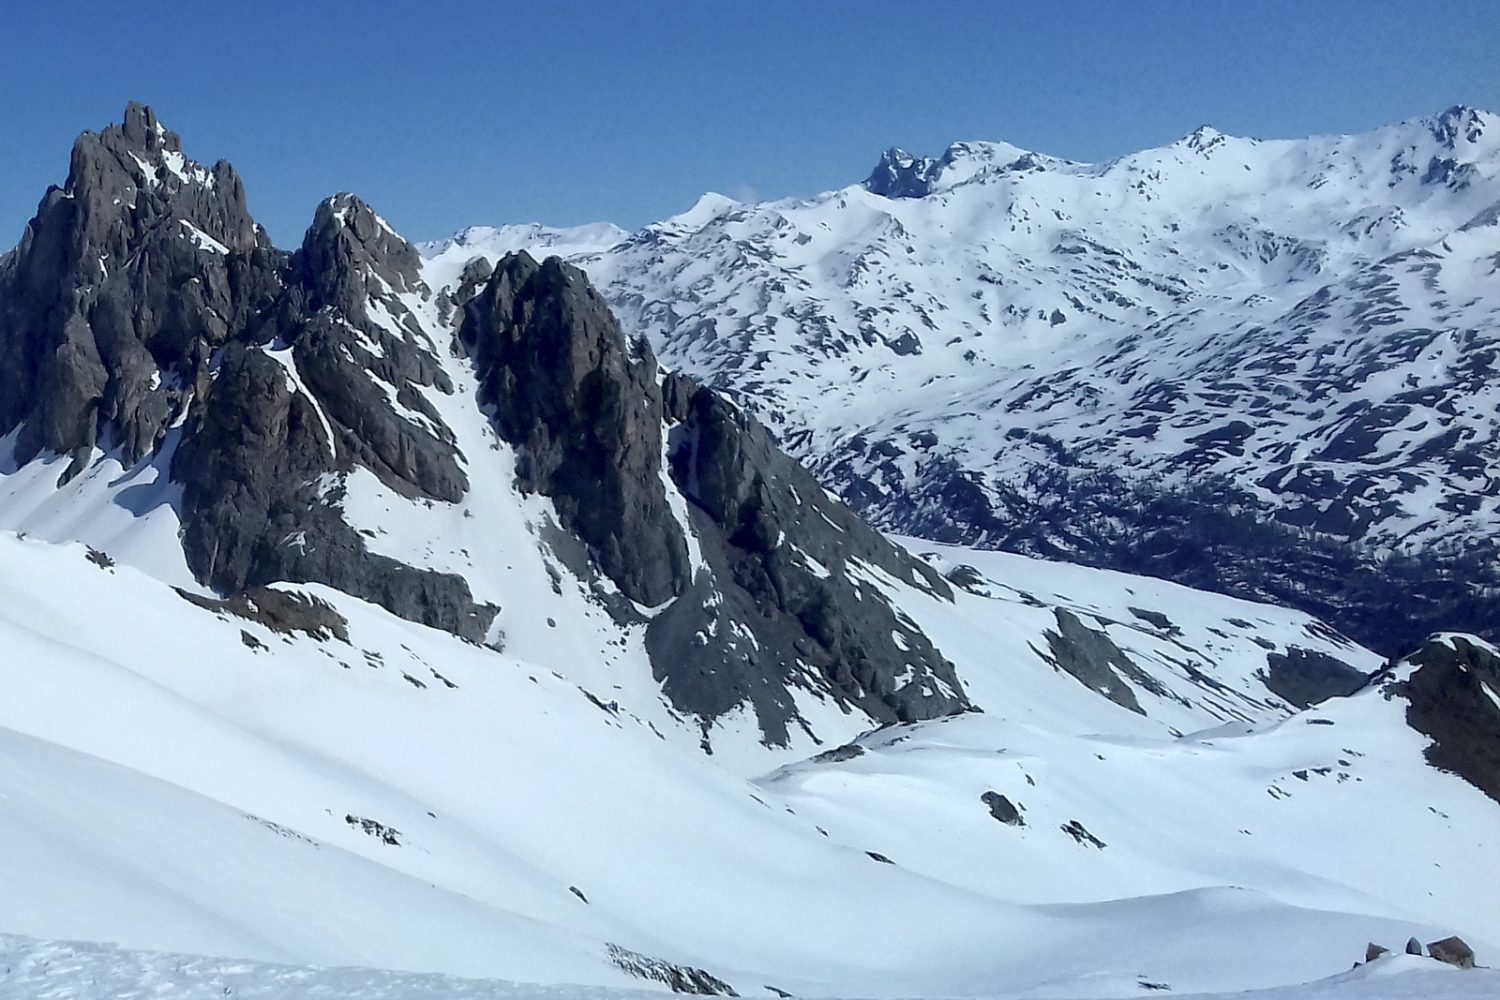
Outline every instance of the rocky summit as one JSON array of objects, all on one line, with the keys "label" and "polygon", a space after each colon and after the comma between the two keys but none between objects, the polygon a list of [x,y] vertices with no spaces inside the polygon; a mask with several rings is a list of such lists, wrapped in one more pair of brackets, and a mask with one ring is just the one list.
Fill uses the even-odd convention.
[{"label": "rocky summit", "polygon": [[[404,503],[463,505],[474,491],[468,471],[486,456],[465,454],[443,410],[466,406],[515,452],[515,489],[548,498],[555,521],[537,536],[562,565],[602,590],[616,620],[644,626],[654,672],[675,707],[708,725],[736,707],[751,706],[768,741],[784,744],[799,714],[789,689],[802,687],[882,722],[922,720],[970,707],[950,663],[875,585],[845,571],[854,564],[940,596],[949,588],[933,571],[865,526],[775,446],[763,427],[712,391],[661,372],[647,344],[629,340],[584,273],[553,258],[540,264],[524,253],[509,256],[437,302],[421,277],[421,256],[361,199],[344,193],[323,201],[296,252],[276,251],[246,212],[243,187],[230,166],[198,167],[147,107],[131,104],[121,125],[79,137],[66,186],[50,191],[0,275],[0,344],[15,361],[0,378],[0,432],[15,432],[13,463],[19,468],[50,452],[69,455],[65,481],[107,454],[125,466],[156,466],[173,487],[184,559],[196,582],[226,596],[280,581],[324,584],[476,642],[490,641],[499,607],[476,598],[466,577],[384,553],[343,516],[349,481],[366,476]],[[473,380],[472,396],[457,400],[459,380]]]}]

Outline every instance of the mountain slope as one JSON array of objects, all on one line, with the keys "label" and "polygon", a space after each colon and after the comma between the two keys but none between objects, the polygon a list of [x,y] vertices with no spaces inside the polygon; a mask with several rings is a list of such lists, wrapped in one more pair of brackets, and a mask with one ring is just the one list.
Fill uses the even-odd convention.
[{"label": "mountain slope", "polygon": [[[1500,916],[1463,864],[1433,865],[1432,844],[1447,858],[1486,856],[1495,804],[1460,780],[1429,768],[1395,701],[1374,688],[1289,720],[1175,739],[1061,674],[994,664],[994,684],[1035,705],[1048,684],[1076,727],[1117,722],[1108,735],[1056,728],[1003,711],[881,730],[842,750],[745,782],[575,678],[410,623],[324,587],[302,591],[325,605],[316,626],[206,607],[129,568],[100,566],[84,548],[0,537],[0,639],[8,650],[0,745],[11,932],[250,958],[622,985],[632,981],[608,945],[709,973],[746,993],[768,984],[806,995],[984,995],[1001,982],[1014,994],[1112,996],[1138,992],[1138,978],[1183,989],[1245,989],[1335,973],[1370,940],[1437,939],[1458,929],[1484,954]],[[985,792],[1007,795],[1026,825],[997,822]],[[908,946],[893,954],[880,927],[899,927]],[[1378,816],[1382,838],[1355,835]]]},{"label": "mountain slope", "polygon": [[[666,361],[729,393],[769,423],[792,453],[878,526],[940,540],[1001,547],[1159,575],[1244,596],[1297,604],[1391,654],[1439,627],[1493,628],[1499,439],[1495,400],[1496,253],[1500,253],[1500,120],[1485,112],[1459,108],[1364,134],[1264,142],[1200,129],[1171,145],[1102,164],[1078,164],[996,143],[959,143],[935,160],[891,150],[867,182],[808,199],[743,205],[716,196],[609,249],[574,258],[602,288],[629,331],[647,336]],[[1384,607],[1407,592],[1409,622],[1392,621]],[[1327,578],[1356,580],[1369,593],[1341,594]]]},{"label": "mountain slope", "polygon": [[[16,480],[0,524],[47,530],[54,540],[84,539],[82,520],[178,582],[229,595],[283,581],[321,583],[473,641],[502,646],[565,621],[589,621],[582,643],[593,657],[647,659],[679,716],[696,718],[704,734],[732,711],[750,709],[767,744],[817,738],[809,713],[887,722],[935,716],[968,707],[950,663],[879,594],[830,571],[857,557],[914,590],[949,591],[938,575],[869,529],[777,450],[754,421],[686,380],[663,380],[649,351],[629,343],[579,271],[517,255],[455,295],[436,299],[419,277],[417,251],[352,194],[325,200],[296,253],[276,252],[243,211],[243,192],[227,165],[201,170],[146,107],[131,105],[124,124],[79,138],[66,186],[49,193],[19,248],[0,269],[0,339],[20,360],[0,384],[1,471]],[[120,536],[146,530],[120,521],[119,509],[156,518],[150,539],[165,546],[175,518],[181,557]],[[66,456],[53,502],[39,496],[59,456]],[[190,216],[224,237],[196,240]],[[76,503],[90,513],[57,517]]]}]

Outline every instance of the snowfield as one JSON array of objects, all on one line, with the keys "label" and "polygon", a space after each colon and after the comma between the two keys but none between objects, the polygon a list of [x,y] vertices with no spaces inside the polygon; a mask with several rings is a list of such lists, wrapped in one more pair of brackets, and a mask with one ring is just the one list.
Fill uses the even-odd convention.
[{"label": "snowfield", "polygon": [[[224,996],[252,1000],[460,1000],[642,1000],[663,995],[650,991],[563,985],[547,986],[492,980],[470,980],[435,974],[406,974],[367,969],[294,967],[183,955],[132,951],[91,944],[42,941],[0,934],[0,996],[75,1000],[148,995],[165,1000],[221,1000]],[[1487,1000],[1500,990],[1500,974],[1487,970],[1463,974],[1423,959],[1399,955],[1304,986],[1227,994],[1183,994],[1148,991],[1141,995],[1167,995],[1186,1000]]]},{"label": "snowfield", "polygon": [[[352,966],[618,988],[643,985],[611,960],[611,946],[709,973],[746,995],[773,987],[806,996],[1126,996],[1159,981],[1178,992],[1262,988],[1328,977],[1362,956],[1365,943],[1463,934],[1483,957],[1500,945],[1500,912],[1468,862],[1494,852],[1494,804],[1456,778],[1429,769],[1400,709],[1376,688],[1285,719],[1220,722],[1206,704],[1197,715],[1210,732],[1174,738],[1162,723],[1124,709],[1019,649],[1013,622],[994,616],[991,649],[1008,639],[1016,655],[963,664],[987,712],[873,732],[849,748],[799,763],[761,747],[764,776],[747,781],[695,749],[679,721],[672,739],[610,691],[579,686],[572,661],[527,662],[412,624],[326,588],[304,588],[348,620],[348,641],[291,633],[202,608],[127,565],[101,566],[87,548],[0,535],[0,643],[6,699],[0,706],[0,861],[8,933],[282,963]],[[1025,826],[999,823],[982,797],[992,791],[1015,802]],[[977,630],[992,597],[953,609]],[[1199,603],[1235,617],[1242,603],[1196,594]],[[1027,712],[1053,698],[1080,711]],[[1050,568],[1037,562],[1028,577],[1039,592]],[[1169,606],[1186,622],[1194,610],[1185,599]],[[737,761],[753,756],[753,724]]]}]

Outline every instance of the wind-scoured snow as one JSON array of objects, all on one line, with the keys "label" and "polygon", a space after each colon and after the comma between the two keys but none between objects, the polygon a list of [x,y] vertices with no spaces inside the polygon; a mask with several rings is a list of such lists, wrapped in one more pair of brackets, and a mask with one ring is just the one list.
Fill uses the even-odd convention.
[{"label": "wind-scoured snow", "polygon": [[[641,990],[563,985],[550,986],[494,980],[463,979],[442,975],[405,974],[363,968],[310,968],[121,949],[87,943],[42,941],[0,934],[0,995],[45,996],[59,1000],[101,1000],[125,996],[150,995],[165,1000],[221,1000],[226,996],[257,1000],[316,1000],[334,996],[350,1000],[419,1000],[423,998],[497,1000],[641,1000],[663,994]],[[1465,975],[1423,959],[1397,954],[1348,973],[1296,987],[1229,994],[1167,994],[1185,1000],[1485,1000],[1500,988],[1496,973],[1488,970]]]}]

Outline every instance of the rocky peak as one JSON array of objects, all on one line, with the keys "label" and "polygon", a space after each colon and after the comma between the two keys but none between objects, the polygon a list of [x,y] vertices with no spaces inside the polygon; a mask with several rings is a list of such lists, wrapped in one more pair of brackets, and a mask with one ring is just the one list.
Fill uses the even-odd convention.
[{"label": "rocky peak", "polygon": [[159,224],[165,215],[185,220],[216,243],[242,253],[267,242],[249,216],[242,182],[229,164],[221,159],[210,170],[184,157],[178,135],[162,126],[150,108],[133,102],[127,107],[124,122],[97,133],[85,132],[76,140],[64,195],[80,201],[81,209],[99,220],[100,229],[114,229],[116,238]]},{"label": "rocky peak", "polygon": [[[800,716],[794,691],[802,689],[887,722],[927,718],[961,710],[969,705],[950,665],[913,624],[892,607],[874,581],[886,577],[948,597],[948,587],[935,573],[866,526],[778,448],[764,427],[711,390],[675,373],[661,379],[648,346],[629,342],[584,273],[552,257],[541,263],[520,252],[503,258],[464,307],[460,336],[481,380],[479,396],[500,435],[517,447],[519,484],[551,498],[563,528],[586,544],[593,566],[638,605],[624,614],[647,618],[646,647],[664,692],[679,711],[703,720],[705,734],[722,715],[747,705],[754,710],[767,743],[782,745]],[[673,493],[686,505],[674,512]]]},{"label": "rocky peak", "polygon": [[134,147],[153,153],[165,150],[181,152],[180,139],[176,133],[168,131],[159,122],[153,110],[148,106],[132,101],[127,104],[121,125],[116,127],[123,138]]},{"label": "rocky peak", "polygon": [[1179,140],[1175,145],[1179,145],[1198,154],[1206,156],[1226,143],[1228,138],[1225,134],[1207,124],[1203,124]]},{"label": "rocky peak", "polygon": [[892,198],[921,198],[931,193],[933,184],[941,170],[941,161],[928,157],[916,157],[900,148],[892,147],[884,152],[879,162],[865,182],[866,188],[874,194]]},{"label": "rocky peak", "polygon": [[563,524],[588,546],[600,569],[632,600],[653,607],[680,594],[687,571],[686,548],[681,529],[669,511],[661,475],[662,409],[655,359],[644,343],[628,344],[606,304],[579,270],[552,257],[540,264],[523,251],[503,257],[482,290],[467,303],[459,337],[473,359],[481,382],[480,403],[492,407],[496,430],[519,449],[518,475],[524,488],[551,497]]},{"label": "rocky peak", "polygon": [[[799,687],[830,696],[881,722],[915,721],[963,711],[970,705],[951,665],[911,621],[893,607],[874,581],[883,576],[951,600],[951,590],[935,571],[885,539],[824,491],[807,471],[779,450],[764,426],[714,391],[675,373],[664,380],[664,393],[670,426],[670,474],[685,497],[707,571],[693,578],[693,591],[651,622],[646,638],[655,663],[668,659],[672,670],[663,674],[664,689],[678,707],[709,719],[748,701],[754,708],[768,744],[785,743],[787,727],[799,718],[789,692]],[[729,637],[729,641],[695,642],[698,635]],[[735,635],[752,635],[754,642],[737,643]]]},{"label": "rocky peak", "polygon": [[338,511],[348,474],[363,467],[393,491],[412,499],[459,503],[470,488],[454,438],[425,391],[454,389],[435,356],[432,342],[398,296],[404,291],[426,292],[414,272],[415,251],[358,198],[342,194],[321,204],[300,250],[286,265],[281,293],[256,323],[244,326],[220,354],[217,372],[184,428],[184,438],[172,464],[172,479],[182,485],[182,541],[189,565],[199,579],[225,594],[281,581],[324,583],[383,606],[396,614],[480,641],[497,610],[474,602],[467,581],[455,575],[417,568],[373,552]]},{"label": "rocky peak", "polygon": [[0,434],[21,425],[16,458],[23,462],[43,451],[74,454],[73,474],[95,446],[120,448],[127,464],[151,454],[204,378],[210,354],[276,292],[281,264],[246,210],[243,187],[227,163],[208,171],[183,157],[177,136],[163,128],[148,107],[132,104],[124,124],[81,135],[75,144],[66,186],[49,190],[0,276],[0,348],[9,362],[0,376]]},{"label": "rocky peak", "polygon": [[360,198],[346,192],[324,200],[318,207],[313,222],[305,235],[300,254],[300,268],[313,294],[312,304],[316,309],[329,304],[351,316],[364,317],[366,300],[396,293],[426,291],[419,276],[420,258],[415,248],[401,237]]},{"label": "rocky peak", "polygon": [[[350,520],[344,505],[374,477],[417,507],[465,503],[471,491],[470,464],[494,460],[483,447],[461,456],[452,424],[453,371],[440,361],[416,251],[356,196],[341,194],[321,204],[297,253],[275,252],[244,210],[243,192],[227,164],[206,172],[183,157],[178,140],[143,106],[131,106],[123,124],[79,139],[68,187],[50,192],[17,252],[0,260],[1,433],[20,425],[19,463],[48,448],[73,454],[76,472],[105,448],[127,465],[149,460],[180,491],[174,502],[186,564],[201,583],[227,596],[280,582],[325,584],[409,618],[481,642],[492,636],[497,607],[477,602],[464,576],[401,561],[370,548],[381,534]],[[942,578],[859,521],[780,450],[765,428],[713,391],[679,376],[662,377],[649,346],[626,338],[603,299],[576,267],[519,254],[465,269],[438,309],[461,307],[456,340],[472,365],[476,403],[516,455],[516,487],[549,498],[556,523],[536,526],[538,538],[623,624],[644,625],[653,669],[672,705],[710,729],[724,714],[750,706],[768,743],[787,744],[804,694],[884,722],[924,719],[969,707],[952,667],[886,592],[904,586],[950,597]]]},{"label": "rocky peak", "polygon": [[1484,135],[1488,117],[1482,112],[1464,105],[1454,105],[1428,121],[1428,126],[1434,138],[1445,147],[1452,149],[1461,143],[1471,144],[1477,142]]}]

